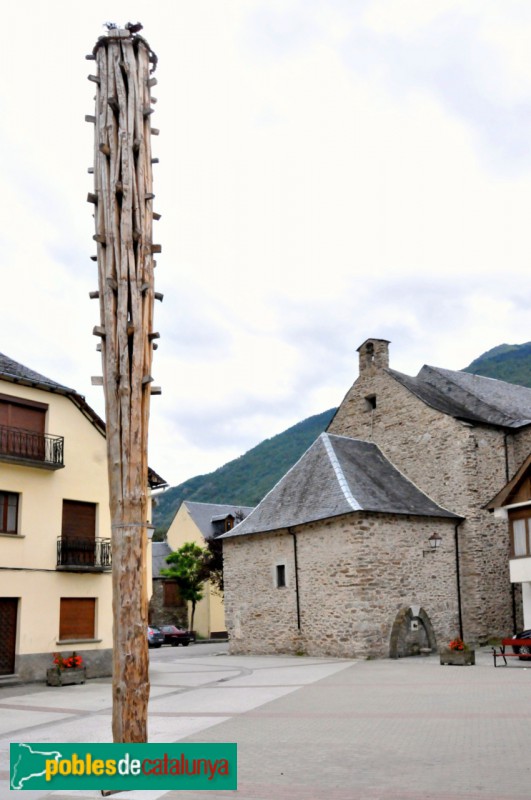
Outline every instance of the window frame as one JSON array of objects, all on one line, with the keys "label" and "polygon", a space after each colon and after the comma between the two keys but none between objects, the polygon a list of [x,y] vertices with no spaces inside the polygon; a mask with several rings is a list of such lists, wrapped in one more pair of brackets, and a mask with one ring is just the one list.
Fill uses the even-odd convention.
[{"label": "window frame", "polygon": [[[92,641],[96,640],[97,612],[97,597],[60,597],[59,610],[59,630],[58,641],[62,642],[71,641]],[[78,631],[64,630],[65,623],[64,618],[67,603],[73,603],[74,601],[81,604],[86,603],[88,609],[88,603],[91,602],[91,607],[92,627],[90,635],[81,635]]]},{"label": "window frame", "polygon": [[277,563],[275,566],[275,588],[287,588],[287,572],[285,563]]},{"label": "window frame", "polygon": [[[511,559],[530,558],[531,556],[531,507],[524,508],[512,511],[509,514],[510,543]],[[525,525],[525,553],[517,555],[515,551],[515,540],[514,523],[519,521],[524,521]]]},{"label": "window frame", "polygon": [[[0,534],[16,536],[19,535],[19,524],[20,502],[20,493],[4,490],[0,490]],[[9,520],[9,511],[10,505],[9,501],[10,497],[15,499],[15,530],[8,530]]]}]

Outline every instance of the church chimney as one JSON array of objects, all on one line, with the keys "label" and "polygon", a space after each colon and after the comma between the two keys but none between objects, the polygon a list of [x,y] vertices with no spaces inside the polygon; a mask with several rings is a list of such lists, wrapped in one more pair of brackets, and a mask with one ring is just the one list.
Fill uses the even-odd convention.
[{"label": "church chimney", "polygon": [[369,374],[373,374],[376,369],[389,368],[389,352],[388,347],[390,343],[388,340],[380,339],[367,339],[357,350],[359,354],[359,375]]}]

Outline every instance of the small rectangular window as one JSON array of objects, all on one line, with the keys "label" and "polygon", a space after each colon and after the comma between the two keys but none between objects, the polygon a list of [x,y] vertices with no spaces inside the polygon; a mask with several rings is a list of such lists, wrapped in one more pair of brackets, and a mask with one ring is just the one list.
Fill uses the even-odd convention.
[{"label": "small rectangular window", "polygon": [[370,395],[365,397],[366,410],[369,411],[376,409],[377,404],[376,395]]},{"label": "small rectangular window", "polygon": [[19,495],[11,492],[0,492],[0,532],[14,534],[18,533],[18,513]]},{"label": "small rectangular window", "polygon": [[514,553],[515,557],[527,555],[527,542],[526,519],[518,519],[513,521],[512,525],[513,529],[514,545]]},{"label": "small rectangular window", "polygon": [[286,576],[285,565],[280,564],[276,566],[276,583],[277,587],[286,587]]}]

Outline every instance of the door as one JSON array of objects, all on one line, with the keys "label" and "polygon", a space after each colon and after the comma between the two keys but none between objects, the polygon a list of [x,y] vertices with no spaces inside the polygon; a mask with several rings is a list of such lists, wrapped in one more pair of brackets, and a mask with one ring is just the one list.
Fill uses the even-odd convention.
[{"label": "door", "polygon": [[9,675],[14,673],[15,669],[16,635],[17,621],[18,598],[0,598],[0,675]]}]

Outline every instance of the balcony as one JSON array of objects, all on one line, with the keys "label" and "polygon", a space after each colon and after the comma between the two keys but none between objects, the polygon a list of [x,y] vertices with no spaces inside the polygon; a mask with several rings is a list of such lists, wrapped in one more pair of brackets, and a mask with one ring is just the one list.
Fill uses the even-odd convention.
[{"label": "balcony", "polygon": [[64,467],[64,437],[47,434],[41,434],[28,430],[15,428],[8,426],[0,426],[0,461],[51,470],[56,470]]},{"label": "balcony", "polygon": [[57,537],[57,570],[62,571],[85,572],[105,572],[112,570],[111,539],[95,538],[85,539]]}]

